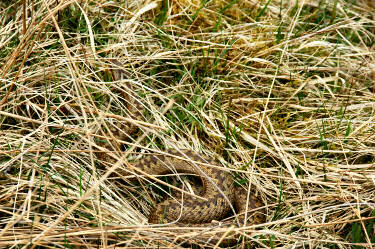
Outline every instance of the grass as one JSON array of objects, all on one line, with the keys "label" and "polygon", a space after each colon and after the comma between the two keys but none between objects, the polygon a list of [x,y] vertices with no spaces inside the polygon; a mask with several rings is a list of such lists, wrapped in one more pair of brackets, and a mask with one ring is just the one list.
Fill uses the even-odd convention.
[{"label": "grass", "polygon": [[[140,129],[125,141],[123,147],[126,153],[112,154],[132,162],[142,157],[141,153],[162,151],[168,148],[190,149],[213,157],[229,170],[240,184],[251,184],[251,189],[266,204],[267,220],[264,224],[233,229],[243,237],[233,248],[375,248],[375,170],[374,166],[375,58],[375,7],[372,1],[361,0],[261,1],[128,1],[47,1],[38,2],[0,1],[0,121],[0,248],[180,248],[182,240],[194,240],[193,249],[204,243],[195,237],[202,233],[216,234],[221,229],[184,231],[174,227],[155,227],[147,224],[147,216],[155,201],[168,187],[151,183],[143,185],[127,183],[121,172],[127,165],[100,161],[97,157],[98,141],[111,141],[100,132],[120,122],[136,122]],[[144,104],[143,120],[132,120],[120,91],[126,91]],[[112,80],[110,58],[115,58],[122,63],[133,89]],[[220,245],[205,245],[214,248]]]}]

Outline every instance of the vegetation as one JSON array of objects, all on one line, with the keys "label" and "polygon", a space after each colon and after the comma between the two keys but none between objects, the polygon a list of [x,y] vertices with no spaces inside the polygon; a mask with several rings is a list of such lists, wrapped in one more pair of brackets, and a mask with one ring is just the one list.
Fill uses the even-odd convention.
[{"label": "vegetation", "polygon": [[[375,240],[375,3],[370,0],[272,0],[90,1],[23,1],[0,1],[0,202],[0,248],[179,248],[187,241],[204,232],[216,233],[203,229],[184,234],[174,227],[149,226],[146,221],[154,200],[163,195],[153,184],[139,185],[129,184],[121,174],[109,174],[127,166],[123,163],[107,164],[99,161],[95,153],[101,150],[97,140],[108,140],[100,131],[104,123],[110,127],[118,117],[133,118],[126,110],[124,100],[118,89],[124,89],[144,105],[144,120],[138,120],[139,131],[125,142],[123,157],[131,162],[142,157],[141,153],[162,151],[168,148],[192,149],[215,158],[242,184],[251,183],[251,189],[266,205],[267,223],[232,230],[242,235],[235,248],[375,248]],[[113,82],[110,59],[116,59],[124,65],[127,81],[133,83],[133,89],[126,89],[123,82]],[[216,248],[220,245],[211,244],[205,246]],[[192,248],[200,246],[196,241]]]}]

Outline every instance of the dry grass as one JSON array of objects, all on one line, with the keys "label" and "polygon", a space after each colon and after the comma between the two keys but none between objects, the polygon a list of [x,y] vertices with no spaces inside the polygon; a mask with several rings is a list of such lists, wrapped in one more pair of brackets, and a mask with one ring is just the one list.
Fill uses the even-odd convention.
[{"label": "dry grass", "polygon": [[179,248],[183,239],[193,239],[202,232],[213,234],[219,230],[199,230],[189,233],[180,233],[177,228],[148,226],[146,216],[151,207],[150,197],[159,196],[155,188],[132,186],[113,178],[109,173],[123,167],[119,162],[112,166],[96,160],[95,151],[100,150],[98,146],[100,124],[111,125],[113,119],[129,118],[122,100],[115,88],[124,89],[120,82],[112,83],[108,58],[115,58],[122,62],[135,91],[129,93],[142,101],[146,109],[137,137],[130,137],[127,142],[130,162],[142,153],[170,148],[192,149],[216,158],[239,179],[248,181],[267,207],[267,223],[236,229],[243,237],[235,248],[251,246],[258,248],[370,248],[375,247],[375,120],[375,5],[370,1],[361,0],[239,1],[202,1],[194,0],[172,1],[59,1],[25,2],[26,10],[22,9],[22,2],[0,1],[0,59],[1,63],[0,104],[0,248],[122,248]]}]

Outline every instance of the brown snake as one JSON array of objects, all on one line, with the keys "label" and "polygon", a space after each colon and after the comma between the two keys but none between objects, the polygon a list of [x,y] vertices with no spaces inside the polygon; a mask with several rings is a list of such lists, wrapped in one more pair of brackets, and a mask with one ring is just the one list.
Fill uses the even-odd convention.
[{"label": "brown snake", "polygon": [[[158,224],[173,223],[170,225],[192,227],[228,227],[231,225],[238,226],[259,224],[264,223],[265,219],[263,204],[258,198],[251,194],[247,202],[248,195],[247,190],[242,187],[235,187],[232,176],[226,171],[214,160],[208,157],[189,150],[168,150],[162,154],[151,154],[143,156],[142,159],[132,165],[146,174],[155,175],[163,175],[174,172],[193,174],[199,177],[202,183],[202,189],[199,195],[203,198],[198,198],[185,194],[176,194],[175,198],[165,199],[154,208],[148,218],[149,223]],[[141,120],[143,107],[139,101],[126,95],[122,96],[126,99],[128,109],[133,119]],[[117,67],[113,71],[113,76],[114,80],[121,80],[124,75],[124,71],[120,69],[121,65],[118,61],[113,61]],[[115,129],[111,129],[111,133],[117,138],[121,140],[125,140],[123,132],[119,132],[119,128]],[[113,160],[104,153],[98,153],[99,160],[108,161]],[[211,238],[211,242],[217,242],[224,233],[218,233],[215,238]],[[124,128],[126,133],[132,133],[136,128],[129,126]],[[237,238],[233,236],[231,240],[225,239],[224,241],[232,244]],[[232,214],[234,210],[236,215],[228,219],[224,219]],[[107,148],[112,148],[107,144],[99,144]],[[128,88],[132,89],[130,83],[126,83]],[[220,221],[222,222],[216,223],[212,221]]]}]

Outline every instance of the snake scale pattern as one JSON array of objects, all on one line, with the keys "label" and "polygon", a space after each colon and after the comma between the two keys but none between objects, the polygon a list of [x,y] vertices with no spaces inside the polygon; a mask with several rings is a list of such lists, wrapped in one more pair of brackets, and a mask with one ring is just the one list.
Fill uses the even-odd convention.
[{"label": "snake scale pattern", "polygon": [[[212,227],[216,226],[227,227],[231,225],[238,226],[260,224],[265,222],[264,205],[257,197],[251,194],[248,198],[247,190],[241,186],[235,187],[232,176],[219,165],[215,160],[208,157],[189,150],[168,150],[161,154],[151,154],[145,155],[139,160],[132,165],[147,174],[154,175],[164,175],[170,173],[186,173],[198,176],[202,184],[200,192],[195,188],[203,198],[199,198],[186,194],[177,193],[174,198],[165,199],[156,206],[151,212],[148,219],[149,223],[157,224],[170,223],[175,226],[198,227]],[[124,94],[123,97],[127,102],[127,107],[133,119],[142,120],[142,113],[144,108],[139,101]],[[128,135],[136,131],[136,127],[129,125],[122,127],[118,124],[116,128],[110,128],[111,132],[116,139],[125,140],[123,128]],[[113,61],[115,67],[112,71],[113,79],[117,81],[124,79],[125,72],[121,68],[121,64],[116,60]],[[99,159],[107,162],[113,159],[104,153],[98,153]],[[222,234],[218,233],[216,238],[211,238],[211,242],[217,242],[219,238]],[[99,144],[110,150],[112,147],[108,144]],[[125,82],[127,88],[132,89],[131,83]],[[225,239],[226,242],[236,240],[238,236],[231,239]],[[218,224],[212,221],[220,221]]]}]

